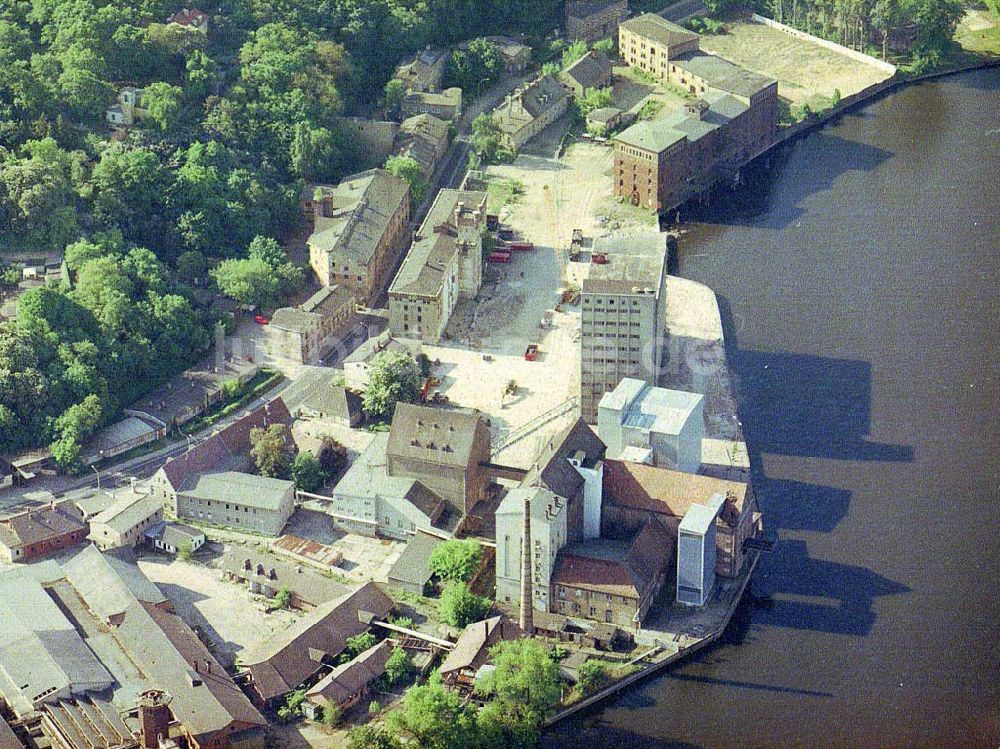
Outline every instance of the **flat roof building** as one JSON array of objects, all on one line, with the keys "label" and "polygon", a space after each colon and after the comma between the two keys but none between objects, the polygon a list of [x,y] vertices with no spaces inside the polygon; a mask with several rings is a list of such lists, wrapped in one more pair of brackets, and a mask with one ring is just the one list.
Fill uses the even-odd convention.
[{"label": "flat roof building", "polygon": [[613,391],[624,378],[633,378],[654,384],[660,372],[663,354],[666,281],[666,234],[623,234],[596,240],[594,252],[606,260],[603,264],[592,263],[588,277],[583,281],[581,299],[581,415],[589,423],[596,423],[599,403],[606,392]]},{"label": "flat roof building", "polygon": [[598,433],[608,449],[607,457],[646,463],[692,473],[697,473],[701,465],[702,442],[704,435],[704,395],[651,386],[642,380],[624,378],[613,391],[604,394],[599,404]]}]

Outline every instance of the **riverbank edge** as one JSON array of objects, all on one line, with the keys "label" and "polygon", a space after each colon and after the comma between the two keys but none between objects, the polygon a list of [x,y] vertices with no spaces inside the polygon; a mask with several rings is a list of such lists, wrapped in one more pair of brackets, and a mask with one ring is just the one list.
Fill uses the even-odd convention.
[{"label": "riverbank edge", "polygon": [[[608,686],[551,716],[541,726],[547,729],[570,717],[593,707],[634,685],[693,655],[714,643],[723,635],[744,595],[759,561],[760,552],[753,551],[750,566],[722,622],[712,633],[681,649],[662,660],[649,664],[640,670]],[[913,77],[897,75],[844,99],[836,106],[809,120],[790,126],[769,149],[756,158],[766,156],[771,150],[800,136],[821,128],[842,115],[863,105],[869,104],[881,96],[897,91],[909,85],[977,70],[1000,67],[1000,58],[992,60],[982,60],[955,68],[930,72]],[[713,298],[716,302],[717,313],[721,319],[717,296],[713,290]]]},{"label": "riverbank edge", "polygon": [[802,135],[821,128],[837,118],[861,106],[869,104],[883,96],[892,93],[907,86],[954,75],[980,70],[1000,67],[1000,57],[965,64],[958,67],[928,72],[915,76],[899,74],[844,98],[836,105],[808,119],[785,128],[778,138],[768,149],[757,156],[755,160],[765,157],[773,150],[779,146]]},{"label": "riverbank edge", "polygon": [[[639,670],[607,686],[554,714],[543,723],[542,728],[546,729],[578,713],[594,706],[643,680],[648,678],[710,646],[722,637],[738,607],[752,578],[762,552],[753,549],[748,555],[748,568],[738,579],[739,585],[718,625],[708,634],[681,647],[675,652],[662,659],[649,663]],[[725,335],[718,295],[712,288],[689,279],[681,279],[687,284],[699,287],[707,292],[702,299],[695,302],[698,307],[698,317],[704,320],[711,320],[718,333],[717,340],[725,347]],[[733,416],[739,422],[739,405],[738,384],[734,377],[727,357],[721,364],[726,369],[730,403],[734,411]]]}]

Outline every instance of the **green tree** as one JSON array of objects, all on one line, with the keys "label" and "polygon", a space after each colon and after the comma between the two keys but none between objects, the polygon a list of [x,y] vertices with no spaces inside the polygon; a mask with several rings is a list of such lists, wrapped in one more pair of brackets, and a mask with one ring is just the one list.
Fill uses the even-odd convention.
[{"label": "green tree", "polygon": [[385,679],[390,686],[396,685],[402,682],[410,676],[414,668],[412,661],[407,653],[402,647],[395,646],[386,663],[385,674]]},{"label": "green tree", "polygon": [[346,448],[329,435],[324,435],[321,440],[317,454],[317,458],[326,479],[334,476],[346,466],[348,457]]},{"label": "green tree", "polygon": [[482,90],[482,86],[499,79],[504,69],[503,61],[499,49],[495,43],[484,38],[477,38],[468,42],[465,49],[460,48],[453,51],[447,65],[445,73],[445,85],[459,87],[469,93],[470,98],[475,97]]},{"label": "green tree", "polygon": [[420,378],[418,366],[412,357],[403,352],[383,351],[373,359],[369,372],[369,382],[363,397],[363,409],[372,422],[385,423],[391,419],[397,402],[413,403],[418,399],[420,388]]},{"label": "green tree", "polygon": [[275,275],[274,269],[263,260],[251,258],[233,259],[223,261],[209,273],[222,293],[231,298],[240,304],[252,307],[272,307],[278,304],[280,281]]},{"label": "green tree", "polygon": [[308,492],[316,492],[322,487],[326,479],[326,475],[321,466],[318,459],[311,452],[301,451],[296,456],[292,466],[292,477],[298,489]]},{"label": "green tree", "polygon": [[77,188],[82,184],[84,153],[64,151],[52,137],[25,142],[19,156],[0,150],[0,229],[6,229],[30,248],[62,249],[79,234],[75,205]]},{"label": "green tree", "polygon": [[186,562],[192,560],[193,552],[192,543],[189,541],[185,541],[178,547],[177,554],[177,559]]},{"label": "green tree", "polygon": [[576,99],[576,106],[579,114],[583,117],[596,109],[611,106],[613,102],[612,89],[609,87],[600,89],[590,88],[586,89],[583,96]]},{"label": "green tree", "polygon": [[52,455],[60,470],[67,472],[77,472],[81,467],[79,460],[83,442],[99,425],[103,416],[103,406],[98,396],[92,394],[85,397],[82,402],[70,406],[55,422],[55,431],[59,436],[51,445]]},{"label": "green tree", "polygon": [[473,539],[460,540],[456,539],[451,539],[436,546],[432,552],[429,561],[429,569],[443,581],[448,582],[468,582],[479,567],[482,556],[482,548],[480,543]]},{"label": "green tree", "polygon": [[482,113],[473,120],[473,129],[472,142],[475,152],[479,154],[486,163],[495,163],[508,159],[512,155],[505,144],[502,131],[496,121],[488,113]]},{"label": "green tree", "polygon": [[464,627],[473,622],[481,620],[489,609],[491,603],[488,599],[475,595],[464,582],[449,584],[441,594],[439,605],[439,615],[442,622],[453,626]]},{"label": "green tree", "polygon": [[183,89],[165,82],[156,82],[150,84],[144,89],[141,100],[141,106],[145,113],[145,117],[155,123],[162,132],[166,132],[172,129],[176,123],[181,111],[181,104],[183,97]]},{"label": "green tree", "polygon": [[596,41],[592,46],[593,50],[610,57],[614,53],[615,47],[615,40],[612,38],[607,38]]},{"label": "green tree", "polygon": [[364,632],[357,635],[347,638],[346,645],[347,643],[346,652],[351,659],[355,657],[374,646],[377,642],[375,635],[370,632]]},{"label": "green tree", "polygon": [[466,749],[476,745],[475,711],[465,703],[460,695],[445,688],[439,679],[433,679],[427,684],[413,687],[406,692],[401,708],[389,714],[388,719],[390,727],[413,738],[419,747],[432,747],[436,749]]},{"label": "green tree", "polygon": [[202,253],[194,250],[189,250],[178,256],[175,262],[175,267],[178,279],[184,283],[193,284],[208,277],[208,262]]},{"label": "green tree", "polygon": [[588,659],[579,667],[577,683],[583,693],[588,694],[603,686],[607,682],[608,676],[607,670],[605,665],[598,661]]},{"label": "green tree", "polygon": [[392,156],[387,159],[384,168],[390,173],[408,183],[410,190],[410,202],[413,207],[419,206],[426,196],[429,184],[422,173],[416,160],[407,156]]},{"label": "green tree", "polygon": [[342,711],[338,705],[331,703],[327,703],[322,709],[321,719],[323,724],[331,728],[337,727],[341,722],[343,718]]},{"label": "green tree", "polygon": [[576,40],[567,46],[562,53],[562,68],[565,69],[586,55],[588,51],[588,46],[586,42],[582,40]]},{"label": "green tree", "polygon": [[387,114],[391,116],[396,114],[400,110],[406,91],[405,85],[400,79],[392,78],[386,84],[384,90],[384,95],[385,107]]},{"label": "green tree", "polygon": [[384,726],[370,723],[350,729],[348,736],[347,749],[403,749],[403,745],[400,739]]},{"label": "green tree", "polygon": [[543,721],[558,703],[561,697],[561,683],[558,664],[551,657],[543,643],[535,639],[528,638],[497,643],[490,652],[495,669],[476,684],[476,692],[491,698],[495,717],[509,734],[519,737],[522,743],[534,744]]},{"label": "green tree", "polygon": [[287,609],[291,608],[292,598],[291,592],[288,588],[283,586],[276,593],[272,600],[273,608]]},{"label": "green tree", "polygon": [[293,449],[287,426],[283,424],[273,424],[265,428],[253,428],[250,432],[251,454],[260,475],[268,477],[286,479],[290,476],[293,459]]}]

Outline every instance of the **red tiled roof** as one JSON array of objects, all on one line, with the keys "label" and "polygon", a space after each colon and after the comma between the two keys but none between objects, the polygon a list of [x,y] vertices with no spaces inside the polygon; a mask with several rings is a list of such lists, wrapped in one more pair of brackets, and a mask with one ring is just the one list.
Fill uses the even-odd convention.
[{"label": "red tiled roof", "polygon": [[202,26],[208,21],[208,14],[198,9],[188,9],[186,8],[179,11],[168,18],[168,23],[175,23],[182,26]]},{"label": "red tiled roof", "polygon": [[658,576],[669,564],[675,548],[673,539],[659,521],[651,519],[631,544],[602,540],[571,545],[560,552],[552,582],[556,584],[620,596],[642,598],[655,582]]},{"label": "red tiled roof", "polygon": [[604,463],[603,486],[603,499],[617,506],[670,515],[681,519],[693,504],[706,504],[711,496],[720,492],[729,496],[722,517],[739,519],[748,489],[747,484],[641,464],[608,459]]},{"label": "red tiled roof", "polygon": [[237,458],[248,454],[250,449],[250,431],[255,428],[259,428],[278,423],[290,425],[292,418],[282,398],[278,397],[234,422],[205,441],[196,445],[179,457],[164,464],[163,471],[172,488],[176,491],[180,489],[186,478],[191,475],[226,468]]}]

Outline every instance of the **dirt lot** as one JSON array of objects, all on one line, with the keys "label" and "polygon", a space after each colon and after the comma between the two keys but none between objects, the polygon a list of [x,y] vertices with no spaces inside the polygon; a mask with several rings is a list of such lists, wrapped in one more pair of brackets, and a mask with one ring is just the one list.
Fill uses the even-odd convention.
[{"label": "dirt lot", "polygon": [[843,55],[760,24],[740,21],[726,25],[726,34],[700,37],[702,50],[716,54],[756,72],[776,78],[779,82],[779,95],[795,104],[806,102],[816,94],[829,98],[837,88],[846,97],[888,77],[886,73],[872,66],[857,62]]},{"label": "dirt lot", "polygon": [[[443,379],[439,389],[453,404],[480,409],[491,417],[496,440],[579,393],[579,307],[559,304],[567,282],[567,249],[575,227],[589,238],[606,234],[611,227],[636,224],[656,225],[654,215],[617,204],[610,196],[613,153],[609,147],[587,142],[571,142],[560,159],[521,155],[513,164],[488,167],[487,179],[514,180],[521,185],[521,193],[501,210],[501,220],[535,245],[535,251],[515,253],[510,265],[490,265],[482,292],[475,304],[460,304],[447,331],[451,339],[441,345],[424,347],[430,359],[442,362],[436,373]],[[529,465],[542,441],[567,422],[568,415],[552,420],[502,454],[503,461],[516,465]],[[523,355],[528,343],[539,344],[539,360],[526,362]],[[516,395],[503,397],[508,380],[517,381]],[[550,314],[552,323],[543,326],[541,321]]]},{"label": "dirt lot", "polygon": [[161,590],[173,603],[176,611],[190,626],[199,628],[214,645],[214,655],[230,663],[242,651],[257,644],[273,633],[285,629],[299,616],[289,610],[267,613],[263,597],[252,595],[247,588],[223,580],[219,570],[201,564],[169,560],[161,555],[149,555],[138,559],[138,566]]}]

